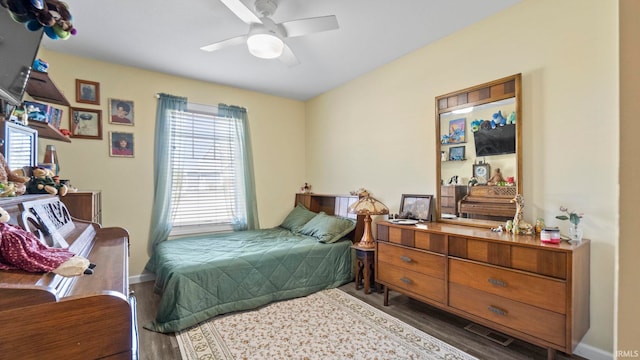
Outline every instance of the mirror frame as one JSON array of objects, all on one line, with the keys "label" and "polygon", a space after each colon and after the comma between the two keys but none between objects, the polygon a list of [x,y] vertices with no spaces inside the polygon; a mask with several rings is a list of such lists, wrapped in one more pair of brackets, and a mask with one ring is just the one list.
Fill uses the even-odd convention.
[{"label": "mirror frame", "polygon": [[441,126],[440,115],[455,110],[489,103],[510,98],[515,98],[516,126],[516,185],[518,194],[522,194],[522,140],[521,136],[522,130],[521,83],[521,73],[439,96],[435,98],[436,136],[436,182],[437,186],[436,211],[436,221],[438,222],[480,227],[495,227],[503,222],[499,221],[461,218],[451,219],[441,218],[441,175],[442,171],[441,152]]}]

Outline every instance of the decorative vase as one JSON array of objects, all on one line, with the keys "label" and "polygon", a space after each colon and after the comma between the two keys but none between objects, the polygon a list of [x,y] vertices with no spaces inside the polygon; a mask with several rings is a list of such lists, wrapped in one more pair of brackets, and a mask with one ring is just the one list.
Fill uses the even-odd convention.
[{"label": "decorative vase", "polygon": [[571,241],[581,242],[583,234],[583,230],[582,225],[579,221],[579,223],[570,223],[569,229],[569,233]]}]

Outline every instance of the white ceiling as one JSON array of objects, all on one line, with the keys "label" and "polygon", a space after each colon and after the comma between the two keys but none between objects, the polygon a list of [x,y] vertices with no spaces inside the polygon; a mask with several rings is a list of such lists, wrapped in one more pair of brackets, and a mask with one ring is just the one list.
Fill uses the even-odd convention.
[{"label": "white ceiling", "polygon": [[[66,0],[73,17],[73,24],[78,33],[67,40],[51,40],[44,35],[42,46],[50,50],[226,85],[299,100],[307,100],[331,89],[519,2],[520,0],[362,0],[279,0],[279,6],[272,18],[277,23],[296,19],[336,14],[340,29],[285,40],[302,63],[294,67],[289,67],[277,60],[258,59],[250,55],[245,46],[241,45],[209,53],[201,50],[201,46],[247,33],[249,28],[218,0],[189,0],[178,2],[163,0]],[[253,0],[241,0],[253,10]]]}]

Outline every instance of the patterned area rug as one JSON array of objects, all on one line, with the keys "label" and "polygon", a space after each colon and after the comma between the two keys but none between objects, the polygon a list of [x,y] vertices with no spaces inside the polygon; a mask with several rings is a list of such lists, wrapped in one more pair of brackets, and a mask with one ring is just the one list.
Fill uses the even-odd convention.
[{"label": "patterned area rug", "polygon": [[256,310],[230,314],[218,317],[176,334],[182,357],[186,360],[205,359],[241,360],[260,359],[427,359],[470,360],[475,358],[337,289],[329,289],[301,298],[273,303]]}]

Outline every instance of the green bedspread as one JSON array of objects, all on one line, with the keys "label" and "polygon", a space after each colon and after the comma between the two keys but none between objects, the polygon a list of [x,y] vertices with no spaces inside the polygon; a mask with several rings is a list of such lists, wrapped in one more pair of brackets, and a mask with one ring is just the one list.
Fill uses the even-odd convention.
[{"label": "green bedspread", "polygon": [[147,329],[165,333],[179,331],[220,314],[255,308],[275,301],[308,295],[320,290],[339,286],[352,280],[351,242],[345,239],[332,244],[321,243],[312,237],[295,234],[283,228],[276,228],[193,237],[167,241],[158,245],[146,268],[156,274],[155,290],[162,295],[156,318],[153,322],[145,325]]}]

